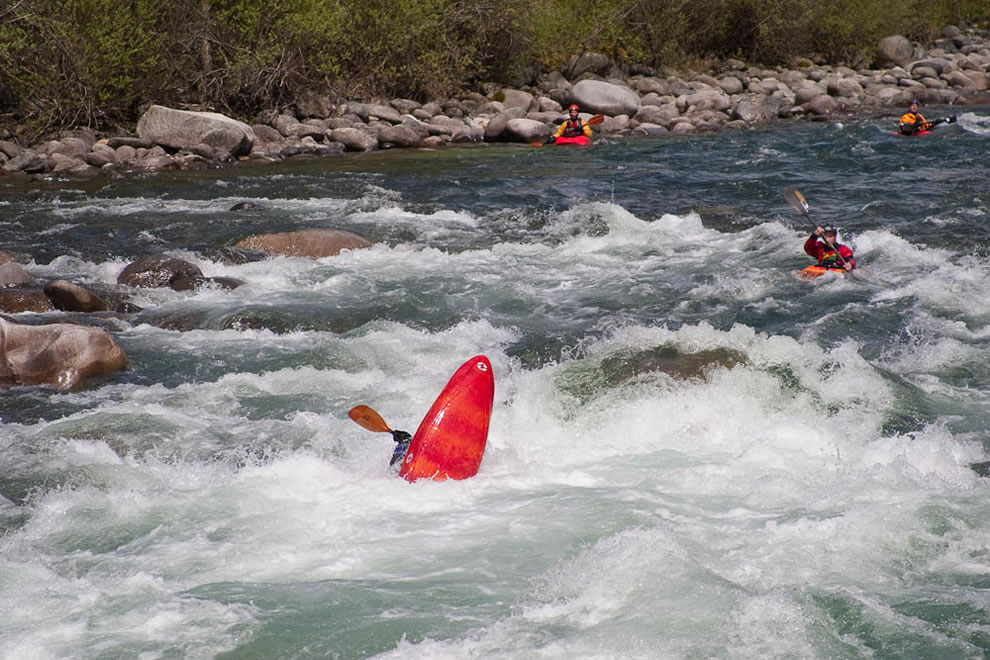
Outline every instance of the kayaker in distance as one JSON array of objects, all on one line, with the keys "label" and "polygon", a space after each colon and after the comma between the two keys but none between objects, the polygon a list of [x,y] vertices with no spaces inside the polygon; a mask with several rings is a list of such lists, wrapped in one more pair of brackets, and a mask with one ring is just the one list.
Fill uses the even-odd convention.
[{"label": "kayaker in distance", "polygon": [[577,138],[583,135],[589,142],[592,137],[592,131],[591,127],[586,121],[579,119],[578,115],[579,111],[579,107],[575,104],[571,104],[568,109],[569,119],[564,122],[560,125],[555,133],[548,141],[548,143],[554,143],[559,138]]},{"label": "kayaker in distance", "polygon": [[923,115],[919,112],[919,102],[915,99],[910,103],[908,112],[902,115],[899,121],[900,132],[904,135],[915,135],[929,130],[942,123],[953,123],[957,121],[954,115],[947,118],[939,118],[931,122],[927,121]]},{"label": "kayaker in distance", "polygon": [[848,246],[838,243],[837,230],[834,226],[818,226],[804,244],[805,252],[818,260],[818,265],[827,268],[840,268],[850,271],[856,267],[856,262],[852,251]]}]

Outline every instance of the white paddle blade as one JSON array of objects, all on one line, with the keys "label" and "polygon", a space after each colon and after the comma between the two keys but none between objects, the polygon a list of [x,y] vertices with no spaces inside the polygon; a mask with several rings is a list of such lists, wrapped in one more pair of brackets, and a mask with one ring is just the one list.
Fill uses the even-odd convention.
[{"label": "white paddle blade", "polygon": [[792,188],[785,191],[784,196],[787,201],[793,207],[807,217],[809,211],[809,207],[803,195],[795,188]]}]

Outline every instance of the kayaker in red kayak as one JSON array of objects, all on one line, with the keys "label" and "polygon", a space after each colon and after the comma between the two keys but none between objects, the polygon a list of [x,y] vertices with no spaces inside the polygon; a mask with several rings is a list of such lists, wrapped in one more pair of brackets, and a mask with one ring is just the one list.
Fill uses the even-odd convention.
[{"label": "kayaker in red kayak", "polygon": [[856,262],[852,251],[848,246],[838,243],[837,230],[834,226],[817,226],[814,232],[807,240],[804,245],[805,252],[818,260],[818,265],[827,268],[842,268],[849,272],[856,267]]},{"label": "kayaker in red kayak", "polygon": [[579,108],[575,103],[568,107],[569,119],[562,123],[548,142],[555,142],[557,138],[576,138],[583,136],[589,140],[592,138],[592,130],[590,125],[585,121],[578,118]]},{"label": "kayaker in red kayak", "polygon": [[909,106],[908,112],[902,115],[899,121],[899,126],[901,134],[906,135],[915,135],[929,130],[942,123],[954,123],[956,119],[955,115],[945,118],[938,118],[930,122],[919,112],[919,101],[913,100]]}]

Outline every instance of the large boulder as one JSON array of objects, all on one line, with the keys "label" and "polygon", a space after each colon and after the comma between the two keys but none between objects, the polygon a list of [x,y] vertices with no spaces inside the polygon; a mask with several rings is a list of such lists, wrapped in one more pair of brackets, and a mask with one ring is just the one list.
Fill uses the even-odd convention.
[{"label": "large boulder", "polygon": [[134,287],[156,288],[161,287],[171,287],[173,282],[178,280],[197,279],[203,279],[203,273],[196,265],[181,259],[159,254],[141,258],[125,267],[116,280],[121,284]]},{"label": "large boulder", "polygon": [[0,386],[31,385],[47,385],[59,390],[74,389],[90,376],[124,369],[127,365],[126,354],[103,329],[60,323],[36,326],[18,324],[0,318]]},{"label": "large boulder", "polygon": [[606,82],[593,80],[582,80],[569,89],[569,95],[571,102],[579,105],[582,111],[605,114],[613,116],[622,115],[635,116],[640,104],[639,95],[630,88]]},{"label": "large boulder", "polygon": [[85,312],[97,312],[106,311],[110,308],[103,299],[93,292],[77,284],[63,280],[54,280],[45,285],[44,291],[55,307],[62,311]]},{"label": "large boulder", "polygon": [[360,236],[346,231],[327,229],[307,229],[293,232],[262,234],[251,236],[236,243],[235,247],[286,256],[319,258],[338,255],[343,249],[358,249],[371,247],[372,243]]},{"label": "large boulder", "polygon": [[345,149],[349,151],[371,151],[377,149],[378,145],[378,140],[377,136],[372,134],[366,129],[351,127],[343,127],[332,130],[332,139],[337,142],[344,145]]},{"label": "large boulder", "polygon": [[905,66],[912,60],[914,53],[914,48],[910,41],[905,37],[900,35],[892,35],[881,40],[878,46],[876,56],[876,63],[878,67],[885,68],[896,66]]},{"label": "large boulder", "polygon": [[502,90],[504,100],[502,102],[505,109],[516,108],[524,112],[528,112],[537,108],[537,103],[533,95],[528,92],[520,90],[506,88]]},{"label": "large boulder", "polygon": [[[406,147],[404,148],[418,147],[426,136],[420,133],[415,127],[405,124],[389,126],[385,128],[379,133],[378,140],[380,146],[385,148],[390,147]],[[428,136],[428,129],[426,132]]]},{"label": "large boulder", "polygon": [[536,120],[524,118],[519,118],[515,119],[510,119],[506,124],[502,137],[509,140],[529,143],[543,140],[549,135],[550,130],[545,123]]},{"label": "large boulder", "polygon": [[154,104],[140,118],[137,125],[137,131],[140,138],[171,148],[190,150],[200,144],[206,144],[216,150],[228,153],[235,157],[248,154],[255,139],[254,131],[247,124],[218,113],[177,110]]},{"label": "large boulder", "polygon": [[31,276],[18,264],[11,261],[0,263],[0,288],[23,286],[29,284],[33,281]]}]

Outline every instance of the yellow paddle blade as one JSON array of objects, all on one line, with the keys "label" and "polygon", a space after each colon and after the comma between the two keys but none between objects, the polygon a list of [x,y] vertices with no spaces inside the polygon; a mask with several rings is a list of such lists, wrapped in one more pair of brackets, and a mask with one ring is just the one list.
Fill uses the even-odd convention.
[{"label": "yellow paddle blade", "polygon": [[348,412],[348,416],[354,421],[363,427],[371,431],[378,432],[392,432],[379,413],[368,406],[364,405],[357,405]]}]

